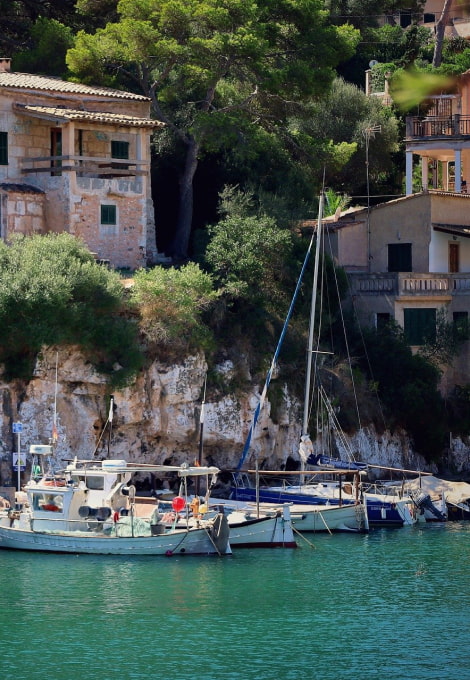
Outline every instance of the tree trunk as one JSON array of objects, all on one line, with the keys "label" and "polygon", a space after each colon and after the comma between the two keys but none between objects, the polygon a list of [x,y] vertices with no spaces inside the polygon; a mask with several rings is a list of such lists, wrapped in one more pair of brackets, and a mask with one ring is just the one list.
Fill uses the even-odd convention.
[{"label": "tree trunk", "polygon": [[192,136],[187,143],[187,150],[184,169],[180,179],[180,189],[178,215],[175,233],[171,245],[167,254],[178,259],[186,259],[188,256],[188,250],[192,224],[193,210],[193,180],[198,164],[199,145]]},{"label": "tree trunk", "polygon": [[448,24],[450,11],[452,3],[452,0],[445,0],[441,16],[436,25],[436,37],[433,58],[432,65],[435,69],[441,65],[443,44],[445,29]]}]

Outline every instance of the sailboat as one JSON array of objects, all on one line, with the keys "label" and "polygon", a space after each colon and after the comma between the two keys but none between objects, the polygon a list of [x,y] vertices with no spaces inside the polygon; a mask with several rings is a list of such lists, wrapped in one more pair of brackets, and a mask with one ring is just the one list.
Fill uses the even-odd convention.
[{"label": "sailboat", "polygon": [[[349,502],[340,495],[338,499],[316,498],[312,495],[296,493],[295,498],[287,488],[259,487],[257,471],[257,482],[255,486],[245,483],[247,478],[242,469],[249,452],[253,433],[266,397],[271,378],[274,371],[281,347],[310,255],[314,240],[313,233],[297,284],[265,383],[234,478],[231,496],[232,500],[254,503],[294,503],[303,507],[297,514],[299,518],[296,526],[294,513],[293,523],[295,528],[302,526],[302,530],[329,531],[333,530],[362,532],[368,530],[368,518],[365,504],[359,496]],[[308,431],[311,396],[311,386],[314,349],[313,348],[320,253],[322,241],[322,218],[324,197],[321,193],[320,198],[316,237],[316,245],[311,302],[303,416],[301,439],[299,450],[301,462],[301,484],[305,473],[305,466],[309,454],[313,448]],[[356,472],[360,469],[355,466],[350,468]],[[275,474],[286,474],[285,470],[281,473],[274,471]],[[310,514],[310,521],[306,518]],[[307,509],[306,505],[313,506]]]}]

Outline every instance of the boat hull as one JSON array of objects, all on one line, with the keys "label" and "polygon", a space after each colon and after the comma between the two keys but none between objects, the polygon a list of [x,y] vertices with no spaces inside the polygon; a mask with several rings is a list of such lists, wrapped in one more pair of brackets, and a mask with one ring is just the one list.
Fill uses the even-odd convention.
[{"label": "boat hull", "polygon": [[244,513],[236,511],[228,515],[228,519],[230,530],[230,545],[234,548],[295,548],[297,547],[290,517],[286,517],[284,513],[278,513],[274,516],[270,517],[265,516],[258,518],[246,518]]},{"label": "boat hull", "polygon": [[466,503],[455,503],[447,502],[447,517],[448,521],[455,521],[470,520],[470,505]]},{"label": "boat hull", "polygon": [[189,554],[193,555],[222,554],[230,554],[231,550],[228,540],[218,548],[216,542],[205,529],[176,531],[172,533],[153,536],[135,537],[96,536],[88,535],[84,532],[40,532],[0,526],[0,548],[13,549],[25,551],[84,554],[135,555],[169,556],[175,554],[180,555]]},{"label": "boat hull", "polygon": [[364,533],[368,531],[368,520],[364,505],[356,505],[350,504],[341,506],[319,505],[312,506],[299,504],[291,506],[291,518],[294,529],[303,532],[349,532]]},{"label": "boat hull", "polygon": [[[232,487],[231,499],[239,501],[254,503],[257,499],[263,503],[293,503],[297,505],[330,505],[334,507],[349,505],[354,507],[355,501],[350,499],[344,499],[316,496],[299,492],[277,489],[272,489],[260,487],[257,491],[256,487]],[[401,527],[405,524],[413,522],[407,520],[405,512],[399,503],[392,501],[386,501],[371,494],[367,498],[367,512],[369,527]]]}]

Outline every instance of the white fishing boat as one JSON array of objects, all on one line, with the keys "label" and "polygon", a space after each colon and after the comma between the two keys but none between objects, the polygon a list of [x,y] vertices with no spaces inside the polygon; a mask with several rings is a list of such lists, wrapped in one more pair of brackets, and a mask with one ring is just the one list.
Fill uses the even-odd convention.
[{"label": "white fishing boat", "polygon": [[339,532],[358,532],[363,533],[369,530],[368,518],[364,503],[353,504],[338,506],[326,505],[305,505],[293,504],[291,507],[291,515],[292,523],[295,529],[301,532],[326,532],[330,533]]},{"label": "white fishing boat", "polygon": [[297,544],[294,535],[290,506],[286,504],[281,508],[271,509],[262,513],[256,512],[255,508],[240,508],[226,511],[230,532],[230,545],[235,548],[249,547],[254,548],[296,548]]},{"label": "white fishing boat", "polygon": [[[183,512],[189,516],[187,517],[180,515],[180,522],[188,521],[190,525],[201,525],[209,519],[213,519],[215,515],[223,510],[229,526],[229,538],[231,548],[296,548],[297,544],[295,539],[289,504],[275,507],[271,506],[262,509],[246,504],[229,503],[226,499],[212,498],[208,505],[205,500],[201,503],[199,497],[193,496]],[[171,501],[168,500],[160,506],[172,515]]]},{"label": "white fishing boat", "polygon": [[[234,519],[241,514],[247,518],[277,516],[283,513],[285,525],[288,511],[289,523],[294,534],[300,532],[367,532],[369,527],[367,514],[364,504],[351,503],[346,506],[326,504],[299,504],[288,502],[281,504],[265,502],[253,502],[219,499],[212,499],[219,505],[223,505],[230,526],[232,515]],[[231,546],[236,547],[231,530]],[[286,530],[284,527],[284,541]]]},{"label": "white fishing boat", "polygon": [[187,503],[182,495],[175,504],[175,520],[169,525],[156,504],[147,518],[139,517],[135,510],[135,487],[129,483],[133,474],[144,471],[164,474],[171,473],[181,479],[181,488],[186,490],[188,477],[215,477],[219,471],[216,467],[165,466],[128,464],[125,460],[82,461],[74,460],[59,474],[44,473],[44,458],[52,453],[50,446],[31,446],[30,454],[39,458],[41,472],[25,485],[26,502],[8,510],[0,519],[0,547],[19,550],[76,553],[135,555],[231,554],[228,521],[223,511],[215,513],[214,517],[200,525],[178,522],[178,513]]}]

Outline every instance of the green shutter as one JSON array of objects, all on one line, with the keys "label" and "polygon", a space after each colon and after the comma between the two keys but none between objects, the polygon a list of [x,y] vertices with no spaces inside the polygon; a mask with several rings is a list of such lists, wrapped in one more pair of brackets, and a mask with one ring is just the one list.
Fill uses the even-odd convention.
[{"label": "green shutter", "polygon": [[129,142],[123,141],[111,140],[111,154],[112,158],[121,159],[129,159]]},{"label": "green shutter", "polygon": [[8,165],[8,132],[0,132],[0,165]]},{"label": "green shutter", "polygon": [[423,345],[425,342],[434,341],[436,336],[436,308],[404,308],[404,331],[406,341],[411,345]]},{"label": "green shutter", "polygon": [[412,243],[402,243],[398,244],[388,244],[388,272],[412,272]]},{"label": "green shutter", "polygon": [[116,225],[116,205],[101,205],[101,225]]}]

